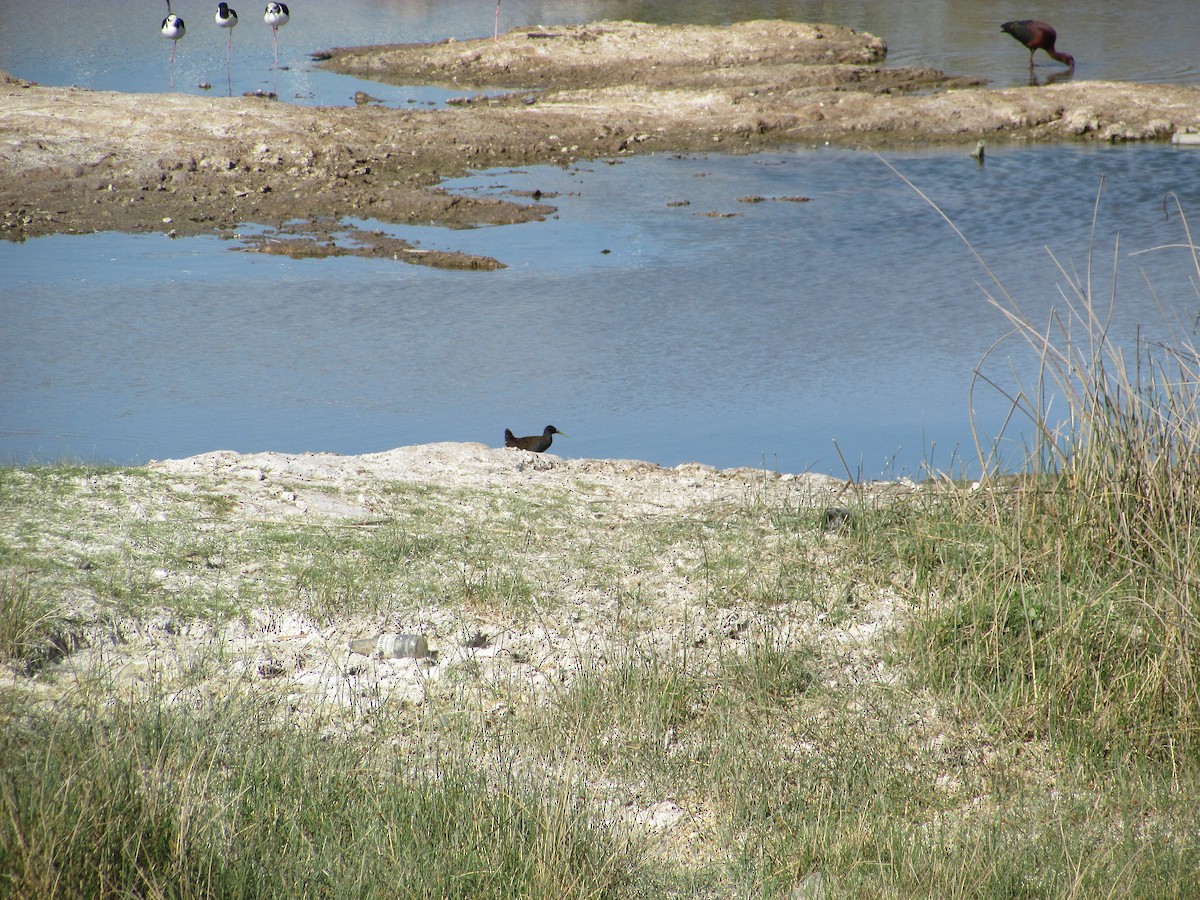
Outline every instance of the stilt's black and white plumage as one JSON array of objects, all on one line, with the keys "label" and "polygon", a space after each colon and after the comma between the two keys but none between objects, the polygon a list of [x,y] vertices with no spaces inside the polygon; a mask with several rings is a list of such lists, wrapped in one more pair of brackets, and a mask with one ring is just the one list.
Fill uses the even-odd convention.
[{"label": "stilt's black and white plumage", "polygon": [[161,29],[163,36],[173,41],[177,41],[183,37],[186,31],[185,24],[181,18],[174,14],[168,14],[162,22]]},{"label": "stilt's black and white plumage", "polygon": [[185,36],[186,29],[183,20],[178,16],[174,14],[168,14],[162,22],[161,30],[164,37],[176,42]]},{"label": "stilt's black and white plumage", "polygon": [[264,21],[274,29],[286,24],[290,18],[290,12],[288,6],[283,3],[271,2],[266,5],[264,16]]},{"label": "stilt's black and white plumage", "polygon": [[233,29],[238,23],[238,16],[236,11],[229,7],[228,3],[220,2],[215,17],[215,22],[219,28]]}]

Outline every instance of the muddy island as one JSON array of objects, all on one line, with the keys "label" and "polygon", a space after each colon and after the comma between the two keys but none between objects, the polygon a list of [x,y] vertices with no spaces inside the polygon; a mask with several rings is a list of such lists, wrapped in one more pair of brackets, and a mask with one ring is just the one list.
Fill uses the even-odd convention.
[{"label": "muddy island", "polygon": [[988,89],[981,79],[954,77],[932,68],[885,68],[886,44],[877,37],[838,26],[778,21],[745,22],[723,27],[614,22],[521,28],[493,39],[329,50],[314,55],[331,70],[387,82],[457,86],[464,93],[443,110],[392,109],[369,103],[345,108],[308,108],[259,97],[215,98],[175,94],[153,96],[46,87],[0,75],[0,235],[8,239],[103,230],[234,237],[239,226],[254,223],[268,230],[246,239],[249,249],[305,256],[359,254],[443,266],[495,269],[501,262],[465,254],[425,252],[391,236],[346,229],[344,217],[453,226],[529,221],[552,213],[551,197],[501,199],[453,195],[437,185],[476,168],[555,164],[657,151],[747,153],[776,147],[836,145],[882,149],[905,146],[1076,140],[1093,141],[1165,140],[1177,132],[1200,130],[1200,88],[1074,81],[1028,88]]}]

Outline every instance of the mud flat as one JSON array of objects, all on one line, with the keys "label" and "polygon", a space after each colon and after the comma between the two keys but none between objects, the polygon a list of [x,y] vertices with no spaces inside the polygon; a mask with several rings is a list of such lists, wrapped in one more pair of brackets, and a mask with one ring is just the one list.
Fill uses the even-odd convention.
[{"label": "mud flat", "polygon": [[346,232],[344,217],[374,218],[387,223],[463,225],[528,221],[553,212],[544,201],[456,196],[438,187],[442,179],[489,167],[573,162],[648,152],[749,152],[787,145],[839,145],[870,148],[1007,142],[1168,140],[1175,133],[1200,131],[1200,88],[1082,81],[993,91],[978,79],[949,76],[933,68],[885,68],[886,45],[878,37],[831,25],[759,20],[725,27],[658,26],[626,21],[518,29],[492,40],[329,50],[318,55],[335,71],[387,81],[458,86],[464,95],[444,110],[396,110],[368,103],[351,108],[306,108],[257,97],[149,96],[44,87],[0,75],[0,235],[13,241],[44,234],[110,230],[232,236],[247,223],[268,226],[268,233],[247,240],[254,249],[303,255],[360,254],[438,265],[495,268],[499,261],[451,253],[431,256],[385,235]]}]

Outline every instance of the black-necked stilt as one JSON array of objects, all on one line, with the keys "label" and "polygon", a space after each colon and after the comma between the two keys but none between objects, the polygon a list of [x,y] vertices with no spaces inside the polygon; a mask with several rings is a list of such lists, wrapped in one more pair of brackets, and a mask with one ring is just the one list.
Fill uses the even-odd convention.
[{"label": "black-necked stilt", "polygon": [[267,4],[264,13],[264,21],[272,28],[275,50],[275,66],[278,70],[278,44],[277,40],[278,28],[287,23],[291,17],[287,4],[273,2]]},{"label": "black-necked stilt", "polygon": [[178,16],[172,13],[170,0],[167,0],[168,15],[162,20],[161,32],[165,38],[170,39],[172,43],[170,86],[173,91],[174,85],[174,67],[177,42],[184,37],[186,29],[183,20]]},{"label": "black-necked stilt", "polygon": [[287,23],[290,18],[290,13],[286,4],[273,2],[267,4],[264,13],[264,20],[272,29],[274,42],[275,62],[275,71],[273,93],[278,94],[277,84],[278,74],[278,28]]},{"label": "black-necked stilt", "polygon": [[238,23],[238,16],[236,11],[229,7],[228,3],[220,2],[215,17],[216,26],[229,30],[229,38],[227,48],[227,79],[230,96],[232,95],[231,70],[231,53],[233,29]]},{"label": "black-necked stilt", "polygon": [[494,40],[498,39],[498,27],[500,10],[501,0],[497,0],[495,12],[494,37]]}]

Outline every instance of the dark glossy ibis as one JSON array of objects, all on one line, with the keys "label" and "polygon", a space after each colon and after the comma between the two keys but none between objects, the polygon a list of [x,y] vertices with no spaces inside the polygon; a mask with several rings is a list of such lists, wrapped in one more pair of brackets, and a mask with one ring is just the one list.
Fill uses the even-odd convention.
[{"label": "dark glossy ibis", "polygon": [[510,429],[505,428],[505,447],[522,449],[533,452],[540,453],[550,448],[554,435],[559,434],[565,437],[569,436],[548,424],[541,435],[522,437],[515,437]]},{"label": "dark glossy ibis", "polygon": [[1073,69],[1075,64],[1073,56],[1055,49],[1057,35],[1055,29],[1046,22],[1031,19],[1008,21],[1001,26],[1001,30],[1011,36],[1030,50],[1029,68],[1034,68],[1033,54],[1039,49],[1045,50],[1051,58]]}]

